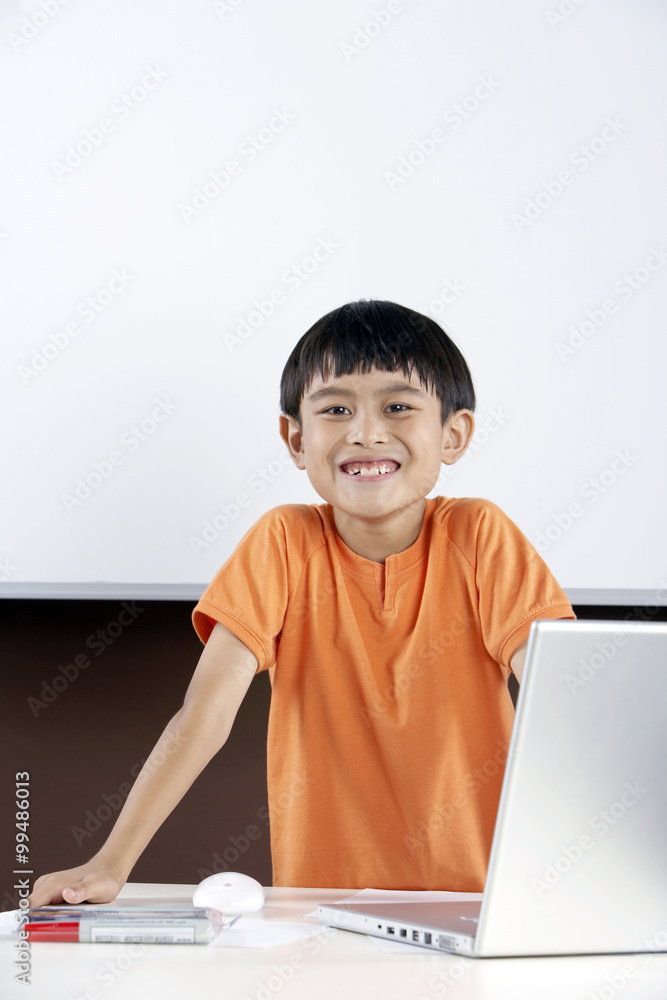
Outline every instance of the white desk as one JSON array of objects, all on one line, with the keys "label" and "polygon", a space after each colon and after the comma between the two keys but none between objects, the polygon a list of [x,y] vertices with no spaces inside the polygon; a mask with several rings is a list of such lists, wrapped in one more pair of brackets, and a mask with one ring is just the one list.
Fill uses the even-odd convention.
[{"label": "white desk", "polygon": [[[466,960],[453,956],[416,952],[408,955],[383,953],[373,939],[354,933],[322,927],[322,935],[269,949],[211,948],[204,946],[152,946],[134,957],[129,945],[41,943],[31,946],[32,984],[25,986],[14,982],[12,942],[7,938],[0,940],[0,996],[5,1000],[117,1000],[181,1000],[277,1000],[440,1000],[618,1000],[665,1000],[667,996],[667,955]],[[349,894],[350,890],[269,888],[261,916],[269,920],[299,921],[321,901],[335,901]],[[194,886],[129,883],[118,897],[190,904]]]}]

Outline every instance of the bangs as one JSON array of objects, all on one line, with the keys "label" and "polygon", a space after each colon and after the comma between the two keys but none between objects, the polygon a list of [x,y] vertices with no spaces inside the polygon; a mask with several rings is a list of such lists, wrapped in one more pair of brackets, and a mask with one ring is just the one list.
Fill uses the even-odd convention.
[{"label": "bangs", "polygon": [[475,400],[471,377],[463,356],[441,327],[431,319],[395,303],[377,300],[362,300],[343,306],[326,315],[311,327],[296,345],[284,369],[281,382],[281,411],[299,421],[300,402],[317,375],[324,381],[353,373],[367,373],[373,368],[389,372],[402,372],[408,380],[415,371],[423,387],[428,391],[433,390],[440,397],[444,422],[451,413],[458,409],[474,409]]}]

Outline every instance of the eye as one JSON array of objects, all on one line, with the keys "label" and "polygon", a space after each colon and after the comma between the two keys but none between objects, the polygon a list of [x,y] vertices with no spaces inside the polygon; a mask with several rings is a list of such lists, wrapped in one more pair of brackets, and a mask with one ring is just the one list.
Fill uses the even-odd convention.
[{"label": "eye", "polygon": [[324,414],[339,415],[338,413],[334,413],[334,411],[340,411],[347,410],[347,408],[341,405],[336,405],[329,408],[321,412]]},{"label": "eye", "polygon": [[409,410],[412,408],[404,404],[389,404],[388,409],[392,412],[404,412]]}]

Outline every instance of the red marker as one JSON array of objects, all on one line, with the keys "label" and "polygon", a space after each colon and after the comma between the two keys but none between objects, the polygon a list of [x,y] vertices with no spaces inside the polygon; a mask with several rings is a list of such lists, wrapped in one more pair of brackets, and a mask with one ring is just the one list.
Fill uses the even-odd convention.
[{"label": "red marker", "polygon": [[39,941],[55,941],[59,942],[72,941],[80,942],[80,922],[69,921],[67,922],[54,922],[48,923],[44,922],[32,923],[26,923],[24,926],[28,940]]}]

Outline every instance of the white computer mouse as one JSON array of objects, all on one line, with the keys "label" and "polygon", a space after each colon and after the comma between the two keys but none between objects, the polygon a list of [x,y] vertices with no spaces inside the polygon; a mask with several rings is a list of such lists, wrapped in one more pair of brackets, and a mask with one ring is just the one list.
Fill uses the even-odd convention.
[{"label": "white computer mouse", "polygon": [[265,896],[263,887],[252,877],[236,872],[221,872],[205,878],[197,887],[193,895],[193,904],[198,907],[214,909],[225,915],[252,914],[261,909],[264,904]]}]

